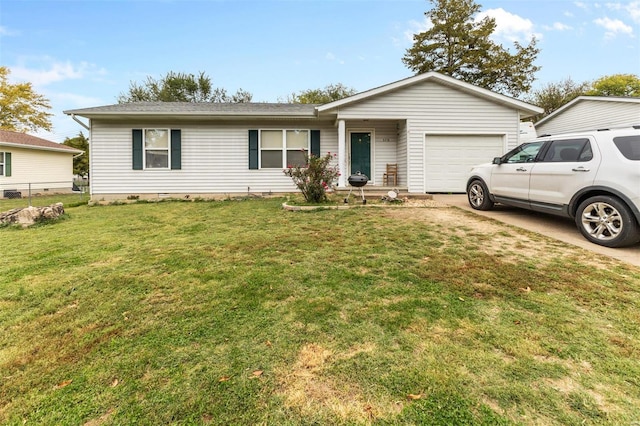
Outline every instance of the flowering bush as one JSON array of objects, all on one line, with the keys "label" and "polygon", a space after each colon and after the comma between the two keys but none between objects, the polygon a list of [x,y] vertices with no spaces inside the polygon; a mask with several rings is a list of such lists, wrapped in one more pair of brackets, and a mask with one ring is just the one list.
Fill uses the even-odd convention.
[{"label": "flowering bush", "polygon": [[336,166],[330,166],[331,162],[337,155],[329,153],[322,157],[318,157],[305,151],[304,154],[305,165],[290,166],[282,172],[286,175],[291,177],[294,183],[302,193],[306,201],[310,203],[319,203],[327,201],[326,191],[333,186],[333,181],[337,179],[340,174]]}]

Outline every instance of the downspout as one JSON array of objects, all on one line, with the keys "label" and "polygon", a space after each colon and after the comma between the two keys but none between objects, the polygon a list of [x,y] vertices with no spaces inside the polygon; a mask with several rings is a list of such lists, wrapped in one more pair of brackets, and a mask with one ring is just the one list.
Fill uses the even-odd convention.
[{"label": "downspout", "polygon": [[87,130],[90,131],[90,127],[86,124],[79,120],[75,115],[76,114],[71,114],[72,119],[75,121]]}]

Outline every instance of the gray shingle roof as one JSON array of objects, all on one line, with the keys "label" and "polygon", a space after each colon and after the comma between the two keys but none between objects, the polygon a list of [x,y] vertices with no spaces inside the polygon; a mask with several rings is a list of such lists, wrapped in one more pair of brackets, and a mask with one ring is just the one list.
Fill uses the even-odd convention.
[{"label": "gray shingle roof", "polygon": [[73,114],[85,117],[111,115],[192,115],[215,116],[265,116],[298,117],[303,116],[312,117],[316,116],[314,104],[265,103],[202,103],[180,102],[136,102],[132,103],[118,104],[71,110],[63,111],[69,115]]}]

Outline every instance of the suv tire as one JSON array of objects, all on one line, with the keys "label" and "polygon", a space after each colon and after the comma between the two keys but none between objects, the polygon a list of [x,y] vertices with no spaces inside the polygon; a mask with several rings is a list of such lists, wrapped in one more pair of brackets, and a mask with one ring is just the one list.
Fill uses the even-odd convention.
[{"label": "suv tire", "polygon": [[599,195],[587,199],[580,204],[576,212],[575,221],[578,228],[585,238],[592,242],[603,246],[612,247],[622,247],[634,244],[640,240],[640,236],[638,232],[638,225],[629,208],[619,199],[613,196]]},{"label": "suv tire", "polygon": [[473,209],[487,211],[485,210],[490,210],[494,207],[494,202],[490,199],[489,192],[484,182],[477,179],[472,181],[469,185],[467,189],[467,195],[469,203]]}]

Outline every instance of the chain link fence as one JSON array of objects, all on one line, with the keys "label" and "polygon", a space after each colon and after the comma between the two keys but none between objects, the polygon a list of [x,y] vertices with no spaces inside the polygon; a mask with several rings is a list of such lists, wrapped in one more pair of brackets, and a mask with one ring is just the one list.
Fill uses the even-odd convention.
[{"label": "chain link fence", "polygon": [[65,207],[69,206],[82,204],[89,201],[89,189],[87,180],[79,179],[78,180],[68,181],[30,182],[18,183],[0,184],[0,212],[18,208],[22,208],[32,206],[45,206],[61,202]]}]

